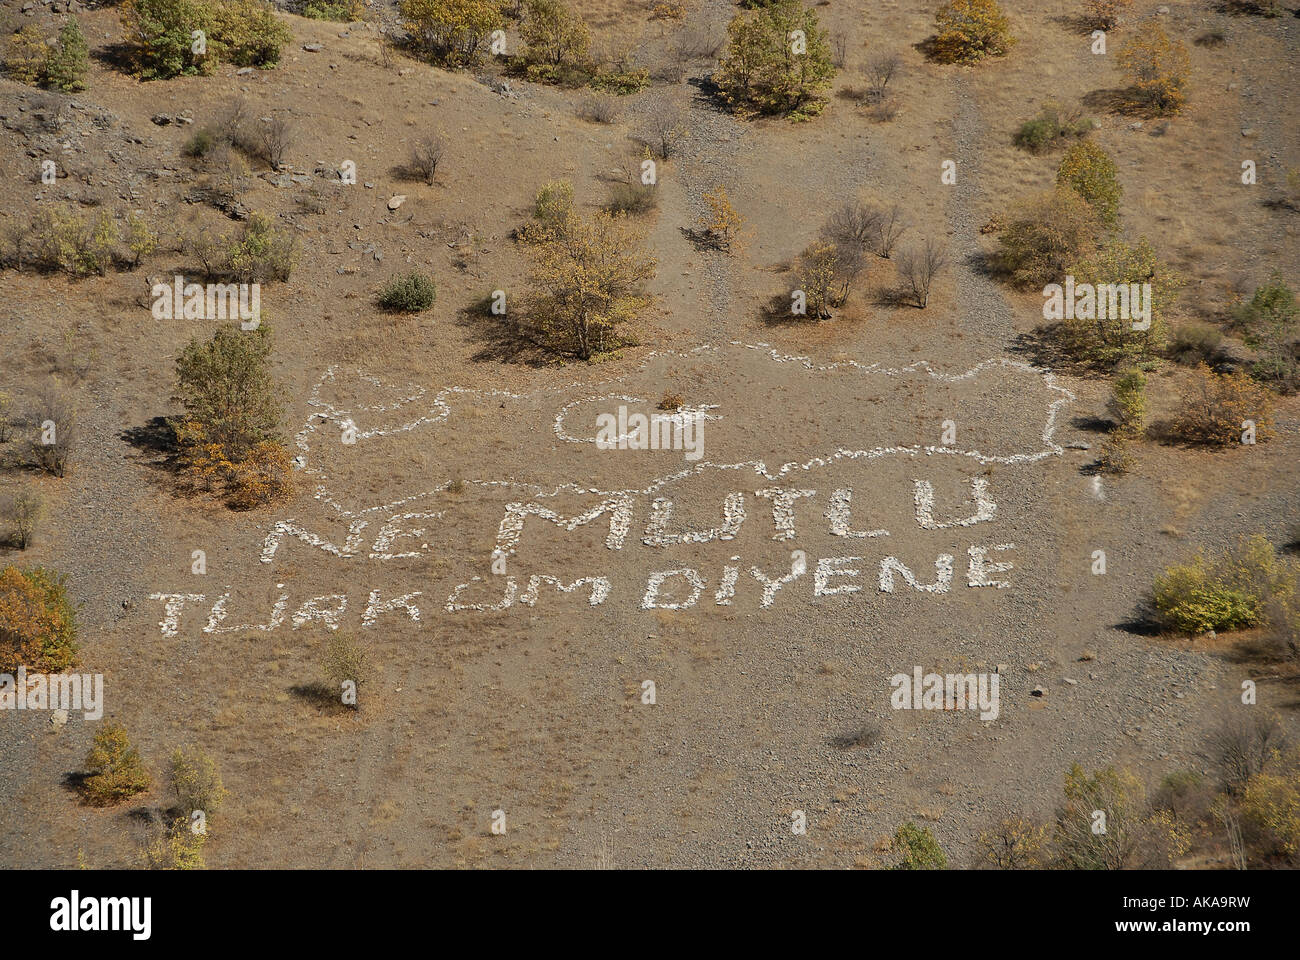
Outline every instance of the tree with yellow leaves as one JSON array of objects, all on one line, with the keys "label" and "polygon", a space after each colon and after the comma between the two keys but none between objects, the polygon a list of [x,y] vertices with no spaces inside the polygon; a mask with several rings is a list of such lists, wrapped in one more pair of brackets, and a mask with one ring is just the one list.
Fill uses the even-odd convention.
[{"label": "tree with yellow leaves", "polygon": [[725,185],[719,184],[713,191],[704,193],[703,199],[709,211],[697,219],[697,229],[718,248],[730,251],[738,240],[744,220],[730,203]]},{"label": "tree with yellow leaves", "polygon": [[585,360],[620,345],[619,328],[639,315],[650,303],[643,286],[654,274],[657,261],[641,247],[641,237],[628,224],[625,217],[598,210],[589,221],[570,208],[566,208],[550,224],[541,224],[530,237],[529,249],[532,257],[531,281],[535,288],[530,312],[543,336],[557,349]]},{"label": "tree with yellow leaves", "polygon": [[1184,106],[1190,70],[1190,58],[1186,47],[1181,41],[1170,39],[1159,25],[1151,23],[1135,34],[1120,50],[1118,56],[1119,66],[1130,83],[1130,96],[1137,105],[1149,108],[1162,115],[1175,114]]}]

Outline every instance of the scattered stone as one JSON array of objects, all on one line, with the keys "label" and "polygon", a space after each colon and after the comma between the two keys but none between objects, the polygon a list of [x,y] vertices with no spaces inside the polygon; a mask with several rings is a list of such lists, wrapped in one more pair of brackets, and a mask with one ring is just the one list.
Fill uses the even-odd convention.
[{"label": "scattered stone", "polygon": [[1079,662],[1088,662],[1096,659],[1096,652],[1090,649],[1085,649],[1079,658]]},{"label": "scattered stone", "polygon": [[998,664],[996,667],[995,672],[1000,675],[1005,675],[1008,669],[1008,665],[1004,664]]},{"label": "scattered stone", "polygon": [[1244,128],[1240,131],[1243,138],[1252,139],[1258,136],[1258,131],[1254,128]]},{"label": "scattered stone", "polygon": [[50,718],[50,725],[57,731],[67,724],[69,717],[67,709],[57,709],[52,711]]},{"label": "scattered stone", "polygon": [[1074,679],[1068,678],[1063,678],[1065,683],[1072,685],[1078,685],[1078,681]]},{"label": "scattered stone", "polygon": [[1045,687],[1037,686],[1031,690],[1031,696],[1040,698],[1045,696],[1046,692]]},{"label": "scattered stone", "polygon": [[394,195],[387,203],[387,208],[390,210],[397,210],[406,200],[406,195]]},{"label": "scattered stone", "polygon": [[307,52],[321,52],[323,49],[323,45],[318,43],[310,43],[303,45],[302,49]]},{"label": "scattered stone", "polygon": [[251,74],[254,72],[254,68],[249,66],[245,66],[247,67],[242,67],[236,70],[236,76],[243,76]]},{"label": "scattered stone", "polygon": [[1066,445],[1069,449],[1086,450],[1091,450],[1091,445],[1082,441],[1075,441]]},{"label": "scattered stone", "polygon": [[156,114],[151,119],[155,125],[163,126],[168,125],[172,122],[172,118],[164,114]]}]

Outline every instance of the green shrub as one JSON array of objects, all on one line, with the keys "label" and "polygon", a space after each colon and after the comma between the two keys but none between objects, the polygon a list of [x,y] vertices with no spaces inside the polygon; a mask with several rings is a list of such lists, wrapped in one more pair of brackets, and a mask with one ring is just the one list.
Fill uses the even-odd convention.
[{"label": "green shrub", "polygon": [[46,84],[60,91],[70,93],[84,90],[86,86],[85,77],[89,67],[89,50],[87,42],[76,19],[71,17],[61,28],[56,44],[50,51],[46,61],[45,70]]},{"label": "green shrub", "polygon": [[170,757],[169,782],[180,811],[187,818],[197,811],[202,811],[206,820],[211,820],[224,802],[227,794],[213,760],[201,750],[193,748],[177,748]]},{"label": "green shrub", "polygon": [[650,86],[651,81],[649,71],[644,69],[632,69],[599,73],[590,80],[590,86],[595,89],[623,96],[634,94]]},{"label": "green shrub", "polygon": [[306,0],[299,3],[299,13],[306,18],[346,23],[364,20],[365,6],[363,0]]},{"label": "green shrub", "polygon": [[295,263],[297,253],[295,240],[290,234],[276,229],[269,215],[254,211],[237,235],[214,239],[204,235],[188,241],[187,247],[200,261],[204,272],[209,278],[245,283],[288,279]]},{"label": "green shrub", "polygon": [[1119,207],[1122,191],[1118,181],[1114,162],[1101,146],[1090,140],[1083,140],[1071,146],[1063,158],[1059,167],[1056,180],[1058,184],[1074,189],[1092,206],[1102,224],[1112,228],[1118,225]]},{"label": "green shrub", "polygon": [[206,833],[193,831],[189,821],[183,818],[177,818],[161,833],[143,847],[140,854],[141,865],[146,869],[161,870],[183,870],[202,869],[205,865],[202,853],[207,837]]},{"label": "green shrub", "polygon": [[[1103,366],[1148,360],[1164,349],[1168,334],[1168,314],[1183,281],[1158,260],[1155,250],[1144,237],[1134,244],[1118,239],[1111,240],[1068,266],[1065,272],[1074,277],[1076,286],[1090,283],[1097,293],[1094,314],[1090,317],[1076,305],[1075,318],[1065,317],[1065,346],[1078,358]],[[1130,284],[1137,284],[1140,294],[1147,283],[1150,289],[1150,323],[1143,329],[1135,329],[1134,305],[1130,299],[1130,317],[1122,316],[1122,299],[1116,297],[1114,310],[1108,295],[1103,310],[1101,289],[1105,285],[1123,285],[1131,292]]]},{"label": "green shrub", "polygon": [[205,127],[198,130],[189,138],[182,149],[182,155],[189,157],[199,159],[209,156],[218,146],[221,141],[215,132]]},{"label": "green shrub", "polygon": [[1251,370],[1257,378],[1290,392],[1300,385],[1300,365],[1297,358],[1297,337],[1300,333],[1300,307],[1294,292],[1277,272],[1268,281],[1257,289],[1249,302],[1235,309],[1233,320],[1244,331],[1246,344],[1260,353]]},{"label": "green shrub", "polygon": [[[213,4],[208,0],[126,0],[118,10],[126,39],[134,49],[142,79],[165,79],[180,75],[210,73],[218,60],[212,46],[214,18]],[[206,55],[194,54],[191,33],[196,30],[202,30],[210,42]]]},{"label": "green shrub", "polygon": [[110,805],[148,790],[151,785],[151,777],[136,748],[132,746],[123,725],[107,720],[94,738],[92,747],[85,760],[87,775],[81,785],[85,800],[96,805]]},{"label": "green shrub", "polygon": [[[799,0],[780,0],[752,15],[739,14],[729,23],[726,53],[713,79],[730,105],[738,112],[784,115],[794,119],[805,119],[820,112],[826,102],[820,93],[830,86],[834,71],[827,36],[812,9],[805,10]],[[790,37],[795,30],[802,31],[808,49],[802,54],[792,53]]]},{"label": "green shrub", "polygon": [[647,212],[655,207],[657,200],[656,186],[633,181],[616,183],[611,186],[611,198],[606,207],[609,212],[634,215]]},{"label": "green shrub", "polygon": [[426,310],[434,304],[436,297],[436,285],[429,276],[419,271],[412,271],[391,278],[379,295],[379,307],[391,312],[417,313]]},{"label": "green shrub", "polygon": [[293,41],[291,32],[261,0],[216,0],[213,5],[213,37],[218,58],[238,66],[270,67],[278,63],[284,46]]},{"label": "green shrub", "polygon": [[581,17],[575,14],[560,0],[526,0],[520,29],[525,45],[523,58],[526,63],[571,68],[587,66],[590,44],[590,32]]},{"label": "green shrub", "polygon": [[1278,560],[1271,544],[1262,535],[1242,539],[1212,562],[1200,554],[1189,562],[1170,566],[1153,584],[1153,604],[1163,627],[1177,632],[1194,634],[1232,630],[1255,626],[1264,621],[1269,604],[1276,598],[1290,598],[1296,595],[1297,577],[1295,565]]},{"label": "green shrub", "polygon": [[1042,152],[1069,140],[1085,137],[1093,127],[1093,120],[1083,117],[1078,109],[1067,109],[1051,101],[1043,105],[1035,118],[1024,122],[1014,137],[1015,145],[1032,152]]},{"label": "green shrub", "polygon": [[[1167,867],[1191,845],[1189,833],[1166,811],[1149,811],[1142,782],[1129,771],[1108,766],[1089,776],[1078,763],[1066,773],[1064,784],[1065,802],[1057,809],[1054,839],[1057,866],[1068,869],[1122,869],[1146,867]],[[1094,825],[1098,823],[1097,810],[1104,815],[1104,832],[1094,832]]]},{"label": "green shrub", "polygon": [[947,858],[934,835],[928,828],[909,821],[899,826],[893,838],[893,852],[902,857],[892,868],[899,870],[922,870],[943,869],[947,868]]}]

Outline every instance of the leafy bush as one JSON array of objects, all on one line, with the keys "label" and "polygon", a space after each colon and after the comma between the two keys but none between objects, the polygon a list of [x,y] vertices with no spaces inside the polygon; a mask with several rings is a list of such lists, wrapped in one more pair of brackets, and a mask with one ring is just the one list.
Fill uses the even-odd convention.
[{"label": "leafy bush", "polygon": [[[727,101],[736,111],[783,115],[795,119],[805,119],[820,112],[826,102],[820,93],[830,86],[834,71],[827,36],[813,11],[804,9],[799,0],[780,0],[752,15],[738,14],[728,26],[728,43],[725,56],[713,78]],[[806,44],[805,52],[798,54],[792,51],[791,33],[801,30]]]},{"label": "leafy bush", "polygon": [[1074,189],[1092,206],[1102,224],[1112,228],[1117,226],[1122,189],[1118,181],[1115,163],[1102,147],[1090,140],[1083,140],[1070,147],[1059,165],[1056,180],[1057,184]]},{"label": "leafy bush", "polygon": [[1004,56],[1016,41],[1010,32],[1010,22],[995,0],[950,0],[936,12],[936,34],[933,40],[933,56],[943,63],[975,63],[987,57]]},{"label": "leafy bush", "polygon": [[977,843],[980,861],[997,869],[1033,869],[1043,866],[1046,828],[1021,817],[1003,819],[992,829],[980,833]]},{"label": "leafy bush", "polygon": [[1178,113],[1185,103],[1190,67],[1190,59],[1185,45],[1180,41],[1170,39],[1159,25],[1153,21],[1132,36],[1119,51],[1118,58],[1120,67],[1130,84],[1130,96],[1136,105],[1150,109],[1161,115]]},{"label": "leafy bush", "polygon": [[649,71],[645,69],[626,69],[598,72],[590,79],[589,84],[593,89],[621,96],[629,96],[649,87],[651,83]]},{"label": "leafy bush", "polygon": [[590,32],[581,17],[575,14],[560,0],[526,0],[520,30],[525,46],[523,58],[527,64],[558,68],[581,68],[587,64],[590,45]]},{"label": "leafy bush", "polygon": [[213,760],[201,750],[194,748],[177,748],[170,757],[169,774],[169,783],[179,809],[186,818],[196,811],[202,811],[207,820],[213,818],[226,798],[227,794]]},{"label": "leafy bush", "polygon": [[207,837],[206,833],[193,831],[188,820],[178,817],[158,835],[144,846],[139,856],[143,868],[157,870],[181,870],[202,869],[205,865],[202,853]]},{"label": "leafy bush", "polygon": [[96,805],[110,805],[148,790],[152,782],[149,772],[135,747],[131,745],[124,726],[107,720],[94,738],[92,747],[85,760],[85,765],[88,775],[82,782],[82,792],[87,801]]},{"label": "leafy bush", "polygon": [[539,190],[534,203],[533,218],[546,229],[562,223],[574,210],[574,188],[569,180],[547,182]]},{"label": "leafy bush", "polygon": [[[1108,766],[1089,775],[1076,763],[1065,776],[1063,804],[1057,808],[1054,841],[1057,866],[1070,869],[1120,869],[1150,867],[1167,867],[1190,847],[1190,837],[1186,829],[1165,811],[1150,811],[1146,808],[1143,784],[1129,771]],[[1094,833],[1095,811],[1102,811],[1105,817],[1105,832]]]},{"label": "leafy bush", "polygon": [[894,865],[893,869],[902,870],[922,870],[943,869],[947,868],[947,858],[935,837],[928,827],[920,826],[910,821],[899,826],[893,838],[892,851],[902,858]]},{"label": "leafy bush", "polygon": [[[1066,273],[1074,276],[1076,285],[1092,284],[1096,293],[1092,317],[1076,303],[1075,318],[1065,318],[1065,345],[1076,357],[1104,366],[1150,359],[1163,349],[1167,338],[1167,315],[1183,281],[1158,261],[1154,248],[1142,237],[1135,245],[1119,239],[1110,241],[1067,268]],[[1134,304],[1130,298],[1129,317],[1123,317],[1123,300],[1118,291],[1114,302],[1106,294],[1104,308],[1101,287],[1136,284],[1140,293],[1146,283],[1150,288],[1150,324],[1143,329],[1135,329]]]},{"label": "leafy bush", "polygon": [[1297,357],[1297,337],[1300,333],[1300,307],[1295,294],[1278,273],[1274,273],[1268,282],[1258,288],[1249,302],[1234,311],[1233,321],[1244,331],[1246,344],[1260,353],[1252,369],[1255,377],[1290,392],[1300,385],[1300,362]]},{"label": "leafy bush", "polygon": [[[278,63],[283,46],[293,40],[290,31],[261,0],[125,0],[120,9],[120,16],[128,42],[133,46],[141,75],[145,79],[165,79],[181,75],[210,74],[221,59],[242,66],[268,67]],[[206,40],[204,53],[195,53],[192,32],[201,30]]]},{"label": "leafy bush", "polygon": [[1100,224],[1092,207],[1073,189],[1058,187],[1052,191],[1036,195],[1013,206],[999,237],[1001,266],[1015,284],[1022,286],[1039,286],[1059,280],[1068,272],[1068,267],[1093,251]]},{"label": "leafy bush", "polygon": [[243,459],[233,464],[230,473],[227,504],[235,510],[250,510],[262,506],[288,500],[293,496],[292,463],[287,450],[282,444],[269,440],[264,440],[255,444]]},{"label": "leafy bush", "polygon": [[1043,152],[1067,141],[1086,137],[1093,127],[1093,120],[1083,116],[1079,108],[1067,108],[1050,101],[1043,105],[1035,118],[1024,122],[1014,137],[1015,145],[1032,152]]},{"label": "leafy bush", "polygon": [[359,697],[350,703],[343,697],[347,684],[351,685],[353,693],[359,694],[362,686],[372,678],[373,668],[368,647],[351,634],[334,634],[329,637],[324,648],[322,665],[327,685],[331,694],[353,708],[359,707]]},{"label": "leafy bush", "polygon": [[1247,783],[1241,799],[1241,811],[1244,825],[1252,834],[1253,845],[1266,855],[1294,863],[1300,862],[1300,779],[1293,770],[1288,776],[1286,772],[1258,774]]},{"label": "leafy bush", "polygon": [[300,14],[306,18],[346,23],[364,20],[365,8],[364,0],[303,0],[298,5]]},{"label": "leafy bush", "polygon": [[1248,420],[1255,424],[1256,440],[1261,443],[1271,437],[1272,399],[1267,391],[1243,373],[1217,374],[1201,363],[1192,373],[1192,377],[1181,398],[1181,406],[1171,426],[1174,436],[1190,443],[1210,445],[1228,445],[1240,442]]},{"label": "leafy bush", "polygon": [[1112,395],[1108,403],[1109,410],[1117,425],[1103,445],[1100,458],[1100,466],[1109,472],[1122,473],[1126,471],[1130,463],[1129,444],[1142,437],[1144,430],[1146,403],[1145,391],[1147,382],[1144,374],[1139,369],[1130,369],[1116,378],[1112,385]]},{"label": "leafy bush", "polygon": [[189,249],[200,260],[205,274],[211,279],[247,283],[289,279],[296,260],[296,244],[292,235],[276,229],[269,215],[254,211],[236,236],[223,236],[217,241],[204,236],[189,241]]},{"label": "leafy bush", "polygon": [[610,213],[633,215],[641,214],[652,210],[657,202],[657,193],[654,184],[644,184],[637,180],[627,182],[618,182],[611,185],[611,196],[606,208]]},{"label": "leafy bush", "polygon": [[391,312],[420,312],[432,306],[436,298],[436,285],[428,275],[418,271],[411,271],[391,278],[380,293],[379,300],[380,307]]},{"label": "leafy bush", "polygon": [[1180,364],[1193,366],[1203,363],[1213,363],[1220,355],[1223,339],[1222,331],[1215,325],[1199,321],[1188,321],[1175,328],[1171,337],[1168,352],[1171,359]]},{"label": "leafy bush", "polygon": [[50,51],[45,64],[45,82],[52,88],[68,93],[84,90],[86,86],[85,77],[89,67],[89,50],[87,42],[76,19],[70,17],[60,30],[56,44]]},{"label": "leafy bush", "polygon": [[744,222],[741,216],[731,204],[724,184],[719,184],[713,191],[705,192],[702,198],[707,208],[707,213],[702,215],[697,222],[697,229],[716,246],[721,249],[730,250],[737,241]]},{"label": "leafy bush", "polygon": [[438,62],[448,66],[465,66],[477,62],[493,31],[503,25],[504,17],[500,4],[494,0],[401,0],[399,7],[405,28],[412,36],[416,45]]},{"label": "leafy bush", "polygon": [[54,207],[41,207],[35,215],[29,233],[32,246],[31,260],[39,269],[63,271],[78,277],[106,273],[113,263],[116,246],[120,236],[118,225],[110,211],[102,210],[93,219],[66,205]]},{"label": "leafy bush", "polygon": [[1163,627],[1181,633],[1197,634],[1212,630],[1232,630],[1255,626],[1264,621],[1268,604],[1274,597],[1294,597],[1296,592],[1296,567],[1277,559],[1271,544],[1261,535],[1242,539],[1212,562],[1199,554],[1190,562],[1169,567],[1153,584],[1153,605]]},{"label": "leafy bush", "polygon": [[25,665],[29,670],[50,673],[62,672],[74,664],[77,654],[77,623],[74,609],[67,595],[64,577],[39,567],[23,571],[13,565],[0,569],[0,672],[14,674],[19,665]]}]

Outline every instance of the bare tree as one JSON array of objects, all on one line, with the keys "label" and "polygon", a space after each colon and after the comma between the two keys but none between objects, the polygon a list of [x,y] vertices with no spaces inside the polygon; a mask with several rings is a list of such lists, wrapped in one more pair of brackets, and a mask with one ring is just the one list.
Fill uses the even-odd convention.
[{"label": "bare tree", "polygon": [[621,106],[616,97],[606,94],[594,93],[585,97],[579,106],[578,115],[583,119],[593,123],[607,124],[615,122],[618,118],[621,111]]},{"label": "bare tree", "polygon": [[909,288],[913,301],[918,308],[924,309],[927,304],[933,280],[948,262],[946,246],[936,240],[928,239],[919,245],[909,248],[900,256],[898,266],[899,273]]},{"label": "bare tree", "polygon": [[410,164],[411,170],[429,184],[434,184],[437,170],[445,151],[445,140],[440,134],[421,138],[412,149]]},{"label": "bare tree", "polygon": [[847,36],[841,33],[837,33],[831,37],[831,60],[833,65],[838,69],[843,69],[847,60],[847,54],[848,40]]},{"label": "bare tree", "polygon": [[864,71],[869,87],[869,92],[872,99],[876,101],[883,100],[887,93],[887,89],[891,81],[901,74],[902,66],[902,59],[897,53],[877,54],[870,59]]},{"label": "bare tree", "polygon": [[21,550],[25,550],[32,541],[36,527],[42,513],[43,503],[38,493],[34,490],[25,489],[9,495],[0,506],[0,514],[12,529],[11,542]]},{"label": "bare tree", "polygon": [[60,477],[65,476],[71,463],[77,428],[77,412],[74,402],[57,380],[50,380],[41,391],[32,412],[32,416],[37,434],[31,443],[31,451],[34,462],[44,471]]},{"label": "bare tree", "polygon": [[873,210],[875,229],[873,239],[875,251],[882,258],[889,259],[898,240],[908,228],[901,206],[895,204],[888,208],[878,207]]},{"label": "bare tree", "polygon": [[880,210],[855,201],[846,203],[830,215],[823,232],[826,237],[837,244],[850,244],[865,249],[873,243],[879,232]]},{"label": "bare tree", "polygon": [[656,102],[646,116],[639,136],[660,159],[667,159],[672,151],[676,141],[684,129],[685,110],[679,99],[669,96]]},{"label": "bare tree", "polygon": [[257,131],[259,153],[274,171],[280,169],[294,133],[292,124],[281,114],[263,121]]},{"label": "bare tree", "polygon": [[1209,737],[1208,746],[1211,759],[1218,768],[1224,786],[1231,794],[1239,791],[1251,777],[1261,772],[1267,762],[1287,748],[1287,736],[1276,715],[1269,712],[1257,712],[1252,709],[1231,714],[1216,732]]}]

